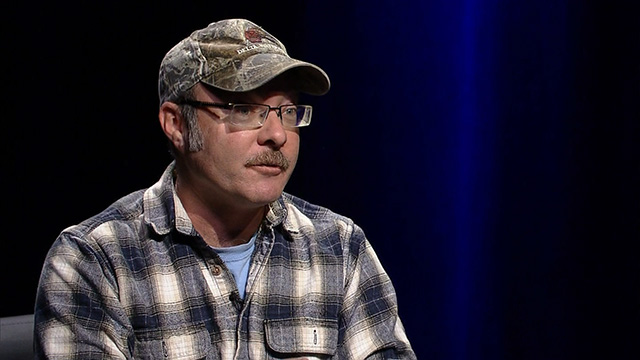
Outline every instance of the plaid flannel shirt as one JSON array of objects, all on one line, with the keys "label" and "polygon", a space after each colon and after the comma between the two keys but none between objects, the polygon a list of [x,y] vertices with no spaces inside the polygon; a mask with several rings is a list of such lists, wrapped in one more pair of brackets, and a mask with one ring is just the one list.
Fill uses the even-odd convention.
[{"label": "plaid flannel shirt", "polygon": [[121,199],[96,216],[64,230],[50,249],[41,274],[36,303],[35,349],[38,358],[75,359],[277,359],[298,357],[329,359],[415,359],[398,315],[395,291],[363,232],[349,219],[285,193],[272,204],[259,230],[249,272],[244,302],[239,298],[234,280],[222,261],[197,233],[174,190],[171,164],[159,182],[150,188],[133,193]]}]

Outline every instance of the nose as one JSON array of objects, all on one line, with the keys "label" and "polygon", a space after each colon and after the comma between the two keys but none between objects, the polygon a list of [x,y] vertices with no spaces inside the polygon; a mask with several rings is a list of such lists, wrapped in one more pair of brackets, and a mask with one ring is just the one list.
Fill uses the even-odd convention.
[{"label": "nose", "polygon": [[261,145],[269,145],[276,149],[278,149],[286,143],[287,139],[287,135],[283,125],[279,111],[279,109],[275,109],[271,108],[263,125],[259,130],[259,135],[258,140]]}]

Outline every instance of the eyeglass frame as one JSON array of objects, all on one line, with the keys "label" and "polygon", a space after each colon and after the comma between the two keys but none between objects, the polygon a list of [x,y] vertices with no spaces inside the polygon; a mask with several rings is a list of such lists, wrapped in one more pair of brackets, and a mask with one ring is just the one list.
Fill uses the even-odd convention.
[{"label": "eyeglass frame", "polygon": [[[236,106],[258,106],[268,108],[261,121],[256,128],[261,128],[264,124],[270,112],[274,110],[280,119],[283,126],[295,128],[310,126],[312,111],[312,105],[290,104],[285,104],[274,107],[266,104],[250,103],[225,103],[209,102],[192,99],[186,99],[184,98],[177,101],[177,105],[185,105],[192,106],[197,108],[202,107],[213,107],[225,109],[233,111]],[[295,106],[296,108],[303,107],[305,110],[305,114],[308,110],[309,113],[307,121],[295,126],[284,125],[284,121],[282,115],[282,107]],[[233,125],[240,126],[247,126],[244,124],[238,124],[231,122]]]}]

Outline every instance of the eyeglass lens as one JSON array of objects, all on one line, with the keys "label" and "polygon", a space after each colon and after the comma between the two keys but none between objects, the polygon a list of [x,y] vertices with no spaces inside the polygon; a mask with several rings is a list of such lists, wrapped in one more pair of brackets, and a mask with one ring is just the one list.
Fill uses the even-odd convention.
[{"label": "eyeglass lens", "polygon": [[268,114],[272,109],[276,111],[281,119],[284,126],[293,127],[306,126],[310,121],[311,110],[309,106],[283,105],[275,109],[267,105],[255,104],[235,104],[232,109],[231,117],[233,122],[238,125],[249,126],[261,126],[267,118]]}]

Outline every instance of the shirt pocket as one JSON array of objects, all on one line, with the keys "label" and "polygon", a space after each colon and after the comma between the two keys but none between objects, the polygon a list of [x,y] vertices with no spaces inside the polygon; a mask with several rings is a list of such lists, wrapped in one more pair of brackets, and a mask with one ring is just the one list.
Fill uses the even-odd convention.
[{"label": "shirt pocket", "polygon": [[136,334],[134,354],[134,359],[157,359],[182,360],[211,359],[211,342],[208,330],[199,328],[197,329],[189,329],[166,331],[154,330]]},{"label": "shirt pocket", "polygon": [[336,320],[324,319],[320,320],[307,318],[294,318],[292,319],[264,320],[264,323],[267,346],[273,351],[285,357],[289,357],[302,354],[309,355],[315,355],[319,358],[329,357],[336,353],[338,338],[338,325]]}]

